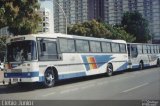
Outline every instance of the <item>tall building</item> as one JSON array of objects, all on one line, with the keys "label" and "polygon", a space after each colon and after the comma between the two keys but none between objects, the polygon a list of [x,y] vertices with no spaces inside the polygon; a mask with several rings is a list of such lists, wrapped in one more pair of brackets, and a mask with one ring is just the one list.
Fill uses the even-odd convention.
[{"label": "tall building", "polygon": [[40,4],[40,8],[39,12],[41,16],[42,20],[42,21],[41,25],[40,23],[41,29],[38,31],[41,32],[45,33],[43,32],[48,33],[54,33],[54,21],[53,6],[53,1],[55,0],[38,0],[38,1]]},{"label": "tall building", "polygon": [[67,33],[66,32],[66,23],[67,25],[67,26],[72,24],[85,22],[86,21],[88,20],[88,6],[87,4],[88,0],[55,0],[54,3],[54,18],[55,32]]},{"label": "tall building", "polygon": [[124,12],[129,11],[139,11],[143,16],[149,22],[149,26],[150,32],[153,38],[153,40],[160,40],[160,1],[158,0],[104,0],[104,8],[105,22],[109,23],[110,24],[119,24],[121,21],[122,16]]},{"label": "tall building", "polygon": [[159,42],[160,44],[160,1],[158,0],[153,0],[152,5],[153,10],[152,8],[152,15],[151,13],[152,17],[152,22],[150,22],[151,27],[150,27],[152,30],[153,35],[154,33],[154,40]]},{"label": "tall building", "polygon": [[94,19],[103,20],[105,19],[104,14],[104,0],[88,0],[88,20]]},{"label": "tall building", "polygon": [[149,24],[150,33],[153,35],[153,40],[160,40],[160,0],[55,0],[56,3],[54,3],[54,9],[55,13],[54,14],[55,28],[55,32],[58,32],[65,33],[65,23],[66,23],[64,15],[61,9],[57,4],[57,3],[61,6],[65,13],[67,18],[67,21],[68,25],[77,23],[78,22],[82,22],[93,19],[103,20],[105,22],[114,25],[114,24],[118,24],[120,23],[124,12],[129,11],[138,11],[142,14],[144,18],[148,20]]},{"label": "tall building", "polygon": [[103,20],[107,23],[112,24],[112,25],[117,24],[121,22],[121,18],[123,14],[124,9],[123,8],[123,0],[104,0],[104,17],[106,18]]},{"label": "tall building", "polygon": [[54,32],[53,25],[53,17],[52,19],[53,16],[50,11],[49,9],[45,8],[40,8],[39,13],[42,19],[42,23],[40,23],[40,28],[38,32],[42,33],[40,32],[47,33],[53,33]]}]

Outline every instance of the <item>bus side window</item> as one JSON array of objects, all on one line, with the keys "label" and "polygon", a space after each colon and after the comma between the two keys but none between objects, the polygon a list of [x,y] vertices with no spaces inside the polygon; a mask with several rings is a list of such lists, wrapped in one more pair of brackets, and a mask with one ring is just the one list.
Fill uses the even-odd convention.
[{"label": "bus side window", "polygon": [[62,53],[68,52],[66,53],[71,53],[75,52],[75,41],[73,39],[59,38],[60,50]]},{"label": "bus side window", "polygon": [[122,53],[126,53],[126,45],[124,44],[119,44],[120,48],[120,52]]},{"label": "bus side window", "polygon": [[136,44],[135,46],[131,45],[131,55],[134,59],[135,58],[138,56],[138,52]]},{"label": "bus side window", "polygon": [[55,41],[51,39],[47,39],[43,41],[40,41],[38,46],[39,50],[38,53],[39,51],[39,60],[43,61],[56,60],[58,59],[58,54],[56,41]]},{"label": "bus side window", "polygon": [[143,54],[143,48],[141,44],[138,44],[137,46],[137,50],[139,54]]}]

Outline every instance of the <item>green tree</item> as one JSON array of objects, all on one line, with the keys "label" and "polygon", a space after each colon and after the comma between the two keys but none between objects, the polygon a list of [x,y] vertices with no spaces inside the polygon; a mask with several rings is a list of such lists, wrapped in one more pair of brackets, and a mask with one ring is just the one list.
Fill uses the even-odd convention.
[{"label": "green tree", "polygon": [[85,27],[83,27],[83,25],[79,23],[76,24],[75,24],[72,26],[68,27],[68,32],[67,30],[68,34],[78,35],[83,36],[87,36],[87,31]]},{"label": "green tree", "polygon": [[134,42],[136,38],[132,35],[126,32],[123,27],[117,26],[112,26],[108,24],[104,24],[107,29],[111,32],[111,36],[106,38],[113,39],[120,39],[124,40],[128,42]]},{"label": "green tree", "polygon": [[10,37],[9,36],[5,36],[1,35],[0,38],[0,61],[3,61],[6,49],[6,39]]},{"label": "green tree", "polygon": [[96,21],[97,20],[93,20],[91,21],[86,22],[79,24],[81,23],[74,24],[74,25],[69,27],[68,29],[68,33],[70,34],[84,36],[90,36],[102,38],[113,39],[122,39],[128,42],[132,42],[135,41],[135,37],[132,37],[134,36],[130,34],[125,31],[123,27],[114,27],[110,25],[100,22]]},{"label": "green tree", "polygon": [[125,28],[120,27],[116,28],[116,26],[114,29],[116,36],[117,39],[122,39],[128,42],[134,42],[136,39],[134,36],[128,33],[123,29]]},{"label": "green tree", "polygon": [[97,22],[96,20],[92,20],[92,21],[85,22],[80,24],[81,23],[78,23],[74,25],[69,27],[68,30],[68,34],[72,34],[76,35],[85,36],[100,37],[101,39],[101,37],[105,38],[107,36],[111,36],[111,32],[105,28],[105,26],[101,23]]},{"label": "green tree", "polygon": [[150,38],[149,30],[148,27],[148,23],[146,19],[144,19],[140,13],[136,11],[132,12],[128,12],[124,13],[124,14],[122,18],[121,26],[124,27],[125,30],[129,33],[136,37],[135,43],[136,42],[143,43],[148,41]]},{"label": "green tree", "polygon": [[6,21],[4,15],[5,11],[4,13],[4,4],[3,6],[4,2],[3,0],[0,0],[0,28],[7,26],[6,25]]},{"label": "green tree", "polygon": [[41,22],[41,19],[39,15],[37,10],[38,10],[40,6],[39,5],[38,0],[0,0],[0,3],[3,3],[0,6],[0,14],[2,14],[0,23],[7,23],[3,25],[10,27],[8,29],[10,33],[13,33],[15,35],[22,35],[27,34],[36,33],[39,27],[39,23]]}]

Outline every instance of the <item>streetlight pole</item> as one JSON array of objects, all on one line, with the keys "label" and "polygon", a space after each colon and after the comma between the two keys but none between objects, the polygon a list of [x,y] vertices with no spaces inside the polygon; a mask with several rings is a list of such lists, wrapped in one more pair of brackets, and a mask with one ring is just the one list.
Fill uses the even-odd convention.
[{"label": "streetlight pole", "polygon": [[[67,36],[67,18],[66,13],[65,13],[63,8],[60,4],[53,0],[53,4],[56,3],[60,8],[61,9],[63,14],[65,18],[66,28],[65,27],[66,34]],[[54,8],[54,7],[53,6],[53,8]]]}]

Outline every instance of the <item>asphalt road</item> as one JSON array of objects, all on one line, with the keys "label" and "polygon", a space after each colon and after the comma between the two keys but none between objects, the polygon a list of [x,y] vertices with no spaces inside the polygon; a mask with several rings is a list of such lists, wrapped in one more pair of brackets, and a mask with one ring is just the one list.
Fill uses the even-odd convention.
[{"label": "asphalt road", "polygon": [[160,100],[160,68],[150,68],[140,71],[136,71],[121,73],[119,73],[111,77],[107,77],[104,75],[98,75],[89,77],[74,79],[72,79],[65,81],[58,82],[56,86],[52,88],[43,88],[42,86],[35,84],[31,85],[29,84],[25,84],[27,85],[21,87],[16,84],[13,85],[9,87],[0,85],[0,100],[5,99],[10,99],[10,100],[14,99],[23,100],[21,99],[28,100],[149,100],[147,99],[154,100]]}]

